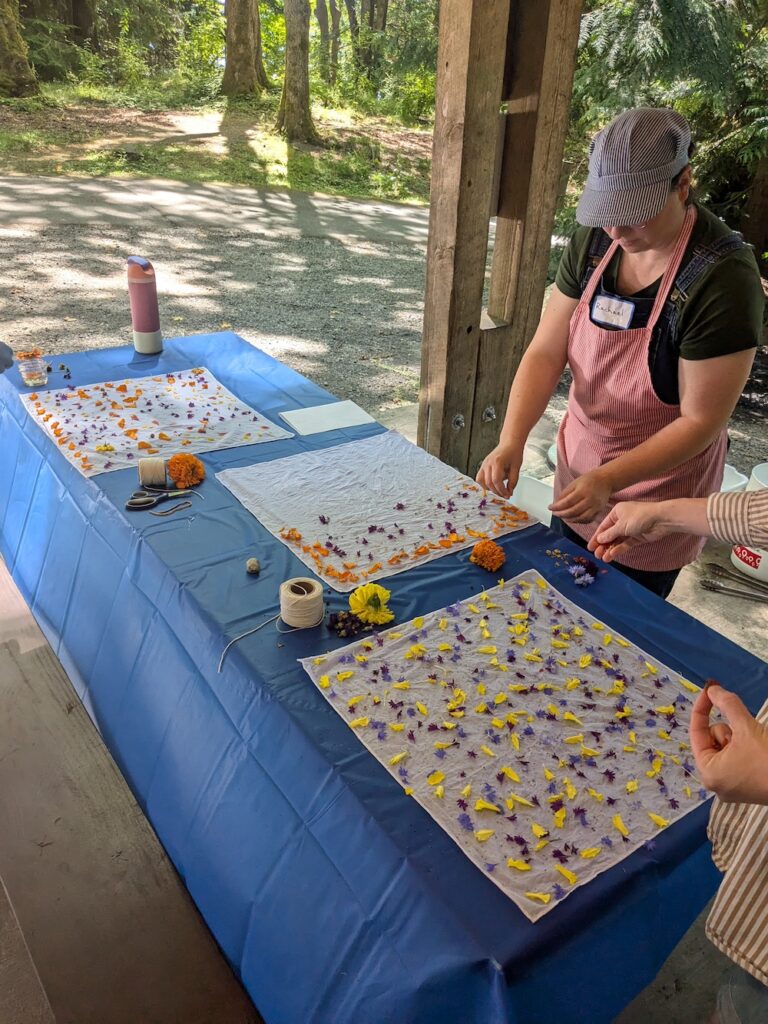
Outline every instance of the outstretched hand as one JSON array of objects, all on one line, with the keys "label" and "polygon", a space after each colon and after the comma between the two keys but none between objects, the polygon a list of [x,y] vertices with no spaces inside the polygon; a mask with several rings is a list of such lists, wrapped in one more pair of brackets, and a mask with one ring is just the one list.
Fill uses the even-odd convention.
[{"label": "outstretched hand", "polygon": [[[716,684],[707,686],[699,695],[693,706],[689,733],[699,775],[705,787],[727,802],[739,802],[755,804],[768,804],[768,729],[754,718],[737,695]],[[727,723],[710,724],[710,714],[714,707],[728,719]]]},{"label": "outstretched hand", "polygon": [[655,541],[671,532],[662,524],[657,503],[634,502],[622,502],[613,507],[600,524],[589,542],[589,550],[593,551],[597,557],[607,562],[611,562],[629,549],[643,543]]}]

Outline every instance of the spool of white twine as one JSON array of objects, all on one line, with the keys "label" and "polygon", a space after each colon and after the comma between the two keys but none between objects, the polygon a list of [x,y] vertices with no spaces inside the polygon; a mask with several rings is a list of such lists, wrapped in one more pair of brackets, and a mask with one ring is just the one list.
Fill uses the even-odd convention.
[{"label": "spool of white twine", "polygon": [[155,457],[146,457],[138,460],[137,465],[140,485],[143,487],[166,487],[168,483],[166,471],[166,463],[164,459]]},{"label": "spool of white twine", "polygon": [[[256,626],[229,641],[222,653],[218,667],[220,674],[227,653],[234,644],[260,630],[270,623],[275,621],[278,632],[283,633],[319,626],[325,616],[325,604],[322,586],[315,580],[307,578],[293,578],[282,583],[279,590],[280,611]],[[280,618],[290,628],[286,630],[280,629]]]},{"label": "spool of white twine", "polygon": [[322,621],[324,614],[324,606],[323,589],[317,581],[307,578],[294,578],[286,581],[281,584],[279,593],[280,599],[281,618],[286,625],[298,629],[310,628],[317,625]]}]

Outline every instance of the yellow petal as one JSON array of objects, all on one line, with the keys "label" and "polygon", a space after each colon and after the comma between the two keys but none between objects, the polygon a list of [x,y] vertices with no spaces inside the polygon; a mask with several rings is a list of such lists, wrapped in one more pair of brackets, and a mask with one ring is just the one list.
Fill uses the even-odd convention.
[{"label": "yellow petal", "polygon": [[565,808],[562,808],[553,815],[555,823],[558,828],[562,828],[564,823],[565,818],[567,813]]},{"label": "yellow petal", "polygon": [[424,622],[424,617],[416,617],[412,622],[413,628],[419,629],[423,626]]},{"label": "yellow petal", "polygon": [[330,687],[330,679],[328,675],[321,675],[319,679],[319,683],[320,687],[326,689]]},{"label": "yellow petal", "polygon": [[585,859],[591,859],[599,855],[602,851],[602,847],[591,847],[581,851],[580,856]]},{"label": "yellow petal", "polygon": [[660,706],[655,709],[657,713],[665,715],[674,715],[676,712],[676,708],[672,705],[667,705],[665,706]]},{"label": "yellow petal", "polygon": [[518,784],[520,781],[520,777],[511,767],[507,766],[503,766],[501,769],[505,776]]},{"label": "yellow petal", "polygon": [[592,662],[592,656],[588,654],[585,654],[580,657],[579,661],[579,665],[581,668],[585,668],[589,666]]},{"label": "yellow petal", "polygon": [[510,733],[510,740],[512,745],[516,750],[520,750],[520,742],[519,737],[514,733]]},{"label": "yellow petal", "polygon": [[404,723],[390,723],[389,728],[393,731],[397,732],[404,731],[405,727]]},{"label": "yellow petal", "polygon": [[663,828],[669,826],[669,821],[662,817],[651,812],[647,812],[649,817],[659,828]]},{"label": "yellow petal", "polygon": [[551,898],[551,894],[546,893],[534,892],[526,892],[524,895],[531,900],[540,902],[546,905],[550,902]]},{"label": "yellow petal", "polygon": [[399,690],[408,690],[410,687],[410,683],[406,681],[404,681],[393,684],[393,688]]},{"label": "yellow petal", "polygon": [[356,728],[368,726],[370,722],[370,717],[360,717],[350,721],[349,724],[351,728]]},{"label": "yellow petal", "polygon": [[438,623],[438,627],[441,631],[446,629],[448,624],[447,619],[443,618],[441,619],[440,619]]},{"label": "yellow petal", "polygon": [[478,652],[482,654],[494,655],[497,654],[497,647],[493,645],[485,645],[477,648]]},{"label": "yellow petal", "polygon": [[580,733],[569,737],[565,737],[564,742],[570,744],[581,744],[583,740],[583,734]]},{"label": "yellow petal", "polygon": [[489,747],[485,745],[481,745],[480,750],[489,757],[496,757],[496,754]]},{"label": "yellow petal", "polygon": [[449,749],[454,746],[456,741],[436,741],[434,744],[435,749],[442,750]]},{"label": "yellow petal", "polygon": [[506,694],[502,693],[497,693],[494,698],[494,704],[497,705],[501,704],[507,701]]},{"label": "yellow petal", "polygon": [[531,870],[531,865],[525,862],[526,861],[512,859],[510,858],[507,862],[507,867],[521,871],[527,871]]},{"label": "yellow petal", "polygon": [[452,645],[448,643],[441,643],[437,646],[439,651],[448,651],[452,650]]},{"label": "yellow petal", "polygon": [[631,779],[626,783],[626,789],[627,793],[632,793],[637,791],[639,785],[637,780]]},{"label": "yellow petal", "polygon": [[599,802],[602,802],[604,798],[602,794],[597,791],[593,788],[588,788],[587,793],[594,798]]},{"label": "yellow petal", "polygon": [[577,877],[574,873],[563,866],[558,864],[555,869],[572,885],[576,883]]},{"label": "yellow petal", "polygon": [[478,811],[488,810],[497,813],[501,813],[501,808],[492,803],[479,798],[475,804],[475,810]]},{"label": "yellow petal", "polygon": [[544,776],[547,781],[553,781],[555,777],[553,772],[549,768],[544,768],[543,772]]},{"label": "yellow petal", "polygon": [[629,837],[629,832],[624,823],[621,816],[617,814],[618,815],[613,816],[612,821],[613,826],[625,837]]},{"label": "yellow petal", "polygon": [[402,752],[395,755],[389,760],[389,764],[393,766],[403,761],[408,756],[408,752]]},{"label": "yellow petal", "polygon": [[466,798],[470,796],[472,788],[471,784],[467,784],[461,791],[461,795]]},{"label": "yellow petal", "polygon": [[578,725],[583,725],[583,723],[576,715],[569,711],[566,711],[563,715],[564,720],[573,722]]},{"label": "yellow petal", "polygon": [[581,685],[581,681],[577,678],[574,677],[567,680],[565,686],[567,690],[571,691],[575,689],[580,685]]},{"label": "yellow petal", "polygon": [[582,745],[580,752],[583,757],[587,758],[591,758],[599,756],[599,751],[589,747]]},{"label": "yellow petal", "polygon": [[438,785],[434,791],[435,796],[442,799],[445,793],[444,786]]},{"label": "yellow petal", "polygon": [[338,682],[342,682],[354,675],[353,669],[348,671],[337,672],[337,678]]},{"label": "yellow petal", "polygon": [[445,774],[439,770],[435,770],[428,776],[427,780],[430,785],[437,785],[442,782],[443,782],[445,778]]},{"label": "yellow petal", "polygon": [[529,808],[534,806],[531,802],[524,798],[514,793],[509,793],[507,797],[508,803],[510,800],[521,805]]},{"label": "yellow petal", "polygon": [[504,727],[505,723],[503,719],[493,718],[490,723],[496,728],[501,729]]},{"label": "yellow petal", "polygon": [[645,663],[646,667],[651,674],[655,676],[658,672],[658,669],[654,665],[647,661]]},{"label": "yellow petal", "polygon": [[700,688],[686,679],[680,678],[679,681],[680,683],[687,691],[698,694],[700,692]]},{"label": "yellow petal", "polygon": [[494,835],[495,830],[491,829],[481,829],[474,832],[476,838],[479,842],[483,842],[487,841],[490,837]]},{"label": "yellow petal", "polygon": [[540,838],[547,836],[549,833],[547,829],[540,825],[535,822],[531,824],[531,829],[535,837]]},{"label": "yellow petal", "polygon": [[468,607],[469,611],[470,611],[476,614],[480,614],[480,609],[474,604],[469,603],[467,607]]},{"label": "yellow petal", "polygon": [[565,784],[566,794],[569,800],[574,800],[578,792],[576,788],[569,780],[565,780]]},{"label": "yellow petal", "polygon": [[421,714],[425,716],[428,714],[427,707],[420,701],[416,701],[416,708],[419,712]]}]

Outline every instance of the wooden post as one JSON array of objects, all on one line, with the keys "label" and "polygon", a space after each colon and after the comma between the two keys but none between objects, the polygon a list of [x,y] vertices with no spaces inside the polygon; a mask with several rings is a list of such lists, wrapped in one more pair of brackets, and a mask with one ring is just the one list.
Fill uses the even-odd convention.
[{"label": "wooden post", "polygon": [[563,148],[567,131],[582,0],[517,0],[513,6],[504,97],[507,105],[497,221],[487,313],[480,341],[467,467],[471,475],[497,442],[511,383],[523,354],[536,329],[541,313],[551,242],[551,235],[562,169]]},{"label": "wooden post", "polygon": [[[496,442],[509,387],[521,356],[535,329],[541,308],[569,109],[582,0],[441,0],[437,94],[418,440],[424,448],[460,469],[471,473]],[[488,311],[481,321],[482,296],[492,202],[498,211]],[[499,113],[503,100],[507,105],[501,121],[503,150],[498,175]]]},{"label": "wooden post", "polygon": [[480,333],[480,317],[487,250],[490,204],[494,188],[500,107],[510,0],[442,0],[440,11],[436,113],[434,139],[418,440],[422,447],[458,468],[466,469]]}]

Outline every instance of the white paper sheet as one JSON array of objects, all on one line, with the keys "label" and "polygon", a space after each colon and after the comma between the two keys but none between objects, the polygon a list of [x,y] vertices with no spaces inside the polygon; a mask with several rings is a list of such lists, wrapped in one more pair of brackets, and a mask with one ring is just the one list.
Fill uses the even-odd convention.
[{"label": "white paper sheet", "polygon": [[307,435],[374,422],[373,418],[354,402],[350,401],[341,401],[323,405],[283,412],[279,414],[299,435]]}]

